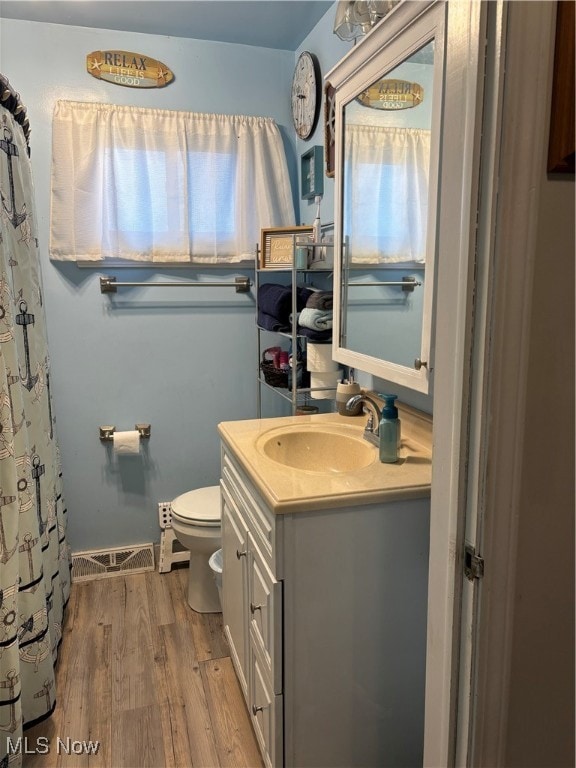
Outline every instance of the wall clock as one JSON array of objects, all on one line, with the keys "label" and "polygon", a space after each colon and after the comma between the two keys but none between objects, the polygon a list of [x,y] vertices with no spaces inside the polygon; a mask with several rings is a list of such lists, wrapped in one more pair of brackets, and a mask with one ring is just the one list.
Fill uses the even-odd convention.
[{"label": "wall clock", "polygon": [[315,129],[320,107],[321,97],[320,90],[320,70],[316,57],[307,50],[300,54],[294,71],[291,94],[291,102],[293,122],[297,135],[302,139],[307,140]]}]

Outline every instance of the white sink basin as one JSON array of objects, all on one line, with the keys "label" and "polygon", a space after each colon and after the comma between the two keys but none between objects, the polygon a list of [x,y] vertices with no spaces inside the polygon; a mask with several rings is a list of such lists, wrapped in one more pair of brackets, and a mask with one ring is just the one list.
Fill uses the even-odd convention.
[{"label": "white sink basin", "polygon": [[260,436],[256,442],[256,449],[264,456],[284,466],[311,472],[332,473],[349,472],[365,468],[379,459],[377,449],[363,438],[361,429],[353,427],[322,425],[315,424],[286,426],[270,430]]}]

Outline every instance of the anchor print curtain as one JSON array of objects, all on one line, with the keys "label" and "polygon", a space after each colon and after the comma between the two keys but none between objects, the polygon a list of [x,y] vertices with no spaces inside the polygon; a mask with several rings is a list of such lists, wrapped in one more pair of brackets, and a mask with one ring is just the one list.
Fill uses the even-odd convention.
[{"label": "anchor print curtain", "polygon": [[49,364],[41,290],[31,169],[23,131],[9,110],[0,105],[0,521],[0,768],[20,766],[23,728],[48,716],[54,708],[56,697],[54,668],[62,632],[63,613],[70,591],[69,550],[66,541],[66,516],[61,489],[61,475],[50,400]]}]

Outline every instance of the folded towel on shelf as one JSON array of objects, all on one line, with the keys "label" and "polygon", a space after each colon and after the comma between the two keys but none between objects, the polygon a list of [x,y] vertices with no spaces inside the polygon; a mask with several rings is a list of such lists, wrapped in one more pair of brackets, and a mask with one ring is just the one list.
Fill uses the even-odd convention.
[{"label": "folded towel on shelf", "polygon": [[[313,341],[324,343],[332,342],[332,327],[322,330],[315,329],[301,325],[299,319],[302,313],[300,312],[296,314],[297,328],[297,334],[300,336],[304,336]],[[291,333],[292,329],[293,318],[290,314],[290,325],[287,330]],[[283,331],[287,329],[279,329]]]},{"label": "folded towel on shelf", "polygon": [[292,309],[292,294],[291,287],[272,283],[267,283],[261,285],[258,289],[258,305],[259,313],[275,318],[283,324],[288,324],[288,319]]},{"label": "folded towel on shelf", "polygon": [[333,312],[306,307],[301,310],[298,316],[298,324],[303,327],[318,331],[323,331],[332,329],[333,317]]},{"label": "folded towel on shelf", "polygon": [[278,318],[268,314],[259,309],[257,317],[257,325],[262,329],[274,332],[286,332],[292,330],[289,322],[282,323]]},{"label": "folded towel on shelf", "polygon": [[319,342],[330,342],[332,339],[332,329],[324,330],[325,331],[315,330],[300,326],[298,326],[298,334],[306,337],[312,341]]},{"label": "folded towel on shelf", "polygon": [[302,287],[297,287],[297,310],[299,311],[304,309],[307,305],[307,303],[313,291],[308,288]]},{"label": "folded towel on shelf", "polygon": [[306,304],[307,308],[319,309],[325,311],[333,309],[333,292],[329,291],[317,291],[312,292],[308,298]]},{"label": "folded towel on shelf", "polygon": [[[258,325],[269,330],[285,330],[290,327],[290,317],[292,310],[292,287],[271,283],[267,283],[260,286],[258,290]],[[296,298],[297,310],[304,309],[311,292],[308,288],[298,287],[296,291]],[[276,319],[280,328],[270,328],[271,318]],[[260,322],[261,316],[268,324]]]}]

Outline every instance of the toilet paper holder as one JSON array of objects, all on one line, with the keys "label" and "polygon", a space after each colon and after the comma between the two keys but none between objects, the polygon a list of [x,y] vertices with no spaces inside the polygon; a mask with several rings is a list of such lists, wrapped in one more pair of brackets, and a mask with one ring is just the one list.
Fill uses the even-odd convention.
[{"label": "toilet paper holder", "polygon": [[[105,425],[103,426],[99,426],[99,437],[101,441],[112,441],[116,429],[114,425]],[[145,423],[135,424],[135,428],[139,433],[140,439],[146,439],[150,438],[151,430],[151,425]]]}]

